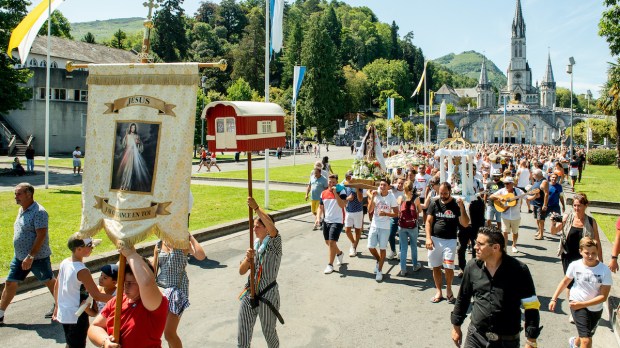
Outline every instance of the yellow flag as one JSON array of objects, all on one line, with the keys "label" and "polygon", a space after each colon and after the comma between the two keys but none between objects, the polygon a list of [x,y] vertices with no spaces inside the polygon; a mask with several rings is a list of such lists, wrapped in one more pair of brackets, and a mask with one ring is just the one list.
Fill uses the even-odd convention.
[{"label": "yellow flag", "polygon": [[428,61],[426,61],[424,65],[424,67],[422,75],[417,87],[411,97],[413,98],[414,97],[419,93],[426,75],[426,69]]},{"label": "yellow flag", "polygon": [[11,56],[13,49],[18,48],[19,54],[22,64],[25,64],[29,52],[33,42],[36,37],[38,32],[48,18],[48,9],[51,9],[51,13],[65,0],[42,0],[20,23],[12,32],[7,51],[8,55]]}]

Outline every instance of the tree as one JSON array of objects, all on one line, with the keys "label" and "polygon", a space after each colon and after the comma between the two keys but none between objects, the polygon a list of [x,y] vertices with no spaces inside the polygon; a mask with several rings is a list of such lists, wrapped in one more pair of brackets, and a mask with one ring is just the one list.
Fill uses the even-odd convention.
[{"label": "tree", "polygon": [[341,34],[342,26],[336,15],[335,11],[333,6],[329,6],[328,8],[324,10],[321,19],[323,21],[323,25],[326,29],[330,38],[334,44],[337,51],[339,51],[341,44]]},{"label": "tree", "polygon": [[243,36],[239,44],[234,51],[235,60],[233,64],[233,70],[231,76],[233,80],[243,77],[254,90],[262,90],[264,85],[264,70],[265,41],[264,16],[260,8],[254,8],[248,16],[249,22],[248,26],[245,28]]},{"label": "tree", "polygon": [[391,40],[390,55],[390,59],[401,59],[399,42],[398,33],[399,28],[395,21],[393,21],[391,26],[390,28]]},{"label": "tree", "polygon": [[182,6],[183,0],[158,0],[161,5],[155,13],[153,20],[155,30],[155,34],[152,41],[152,49],[164,62],[176,62],[184,59],[187,55],[189,44],[186,35],[186,25],[184,13]]},{"label": "tree", "polygon": [[409,96],[412,92],[412,80],[409,72],[409,68],[406,62],[402,60],[389,60],[380,58],[365,66],[362,70],[368,78],[369,88],[371,96],[375,105],[379,105],[384,102],[380,97],[381,91],[394,90],[399,96]]},{"label": "tree", "polygon": [[[215,62],[227,56],[230,45],[224,39],[219,37],[209,24],[202,22],[196,22],[189,34],[191,45],[189,53],[193,61],[202,62]],[[214,90],[223,94],[231,83],[230,78],[230,68],[223,72],[219,69],[205,69],[201,72],[205,78],[204,83],[202,87],[208,90]]]},{"label": "tree", "polygon": [[[618,57],[616,63],[611,63],[608,73],[608,79],[604,86],[597,106],[606,114],[616,116],[616,136],[617,158],[617,165],[620,170],[620,57]],[[608,8],[603,12],[602,17],[599,23],[599,35],[605,37],[610,46],[610,51],[615,57],[620,55],[620,0],[605,0],[604,3]]]},{"label": "tree", "polygon": [[199,22],[207,23],[214,27],[215,21],[217,12],[219,7],[219,5],[213,2],[209,1],[204,1],[200,3],[200,4],[194,16],[194,19]]},{"label": "tree", "polygon": [[[569,108],[570,110],[571,104],[571,91],[566,88],[558,87],[556,90],[556,106],[563,108]],[[579,101],[575,94],[573,92],[572,96],[573,102],[573,109],[577,110],[581,108]]]},{"label": "tree", "polygon": [[293,85],[294,66],[301,64],[301,57],[303,41],[303,15],[297,7],[293,7],[288,13],[287,20],[285,24],[287,29],[285,32],[284,46],[283,53],[280,59],[283,64],[282,69],[281,88],[287,88]]},{"label": "tree", "polygon": [[387,120],[380,118],[376,119],[371,123],[375,126],[375,127],[377,134],[379,136],[380,142],[381,140],[386,138],[387,134]]},{"label": "tree", "polygon": [[232,101],[248,101],[252,100],[252,95],[254,91],[252,89],[249,83],[242,78],[238,78],[227,90],[227,100]]},{"label": "tree", "polygon": [[[50,32],[52,36],[60,37],[70,39],[72,40],[73,38],[71,34],[71,27],[70,23],[66,17],[59,11],[55,10],[52,14],[51,18],[51,22],[52,26]],[[48,31],[47,26],[47,21],[45,21],[38,34],[43,36],[47,36]]]},{"label": "tree", "polygon": [[90,32],[88,32],[82,37],[81,41],[92,44],[96,44],[96,40],[94,35]]},{"label": "tree", "polygon": [[447,114],[452,114],[456,113],[456,107],[451,103],[449,103],[445,106],[447,106]]},{"label": "tree", "polygon": [[353,112],[365,110],[370,106],[369,100],[370,96],[368,92],[368,81],[364,72],[356,70],[349,65],[342,68],[345,81],[344,90],[345,91],[344,98],[345,112]]},{"label": "tree", "polygon": [[343,84],[342,71],[337,61],[337,54],[335,46],[318,15],[312,15],[302,50],[302,62],[307,68],[301,100],[298,111],[302,116],[304,125],[308,127],[317,127],[318,139],[322,141],[323,135],[329,139],[334,133],[336,129],[334,125],[337,119],[341,118],[342,112],[342,94],[341,85]]},{"label": "tree", "polygon": [[226,30],[226,38],[228,42],[237,43],[241,38],[245,27],[248,23],[248,21],[243,10],[239,4],[237,4],[235,0],[222,0],[218,9],[215,20],[217,26],[223,26]]},{"label": "tree", "polygon": [[0,0],[0,41],[0,82],[0,114],[6,114],[11,110],[23,108],[23,102],[30,100],[32,93],[31,89],[26,87],[21,87],[28,81],[32,75],[29,69],[15,69],[14,66],[17,62],[5,54],[8,44],[11,32],[27,14],[26,6],[30,4],[26,1],[20,0]]},{"label": "tree", "polygon": [[126,47],[124,43],[127,37],[126,33],[120,29],[113,34],[113,37],[110,43],[111,47],[113,47],[119,49],[125,49]]}]

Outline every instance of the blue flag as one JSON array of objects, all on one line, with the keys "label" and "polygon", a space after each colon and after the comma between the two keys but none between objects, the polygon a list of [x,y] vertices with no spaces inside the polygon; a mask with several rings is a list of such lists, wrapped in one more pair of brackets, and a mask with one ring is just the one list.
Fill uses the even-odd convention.
[{"label": "blue flag", "polygon": [[304,66],[295,66],[294,69],[293,96],[293,103],[296,103],[297,97],[303,81],[306,69],[306,67]]},{"label": "blue flag", "polygon": [[387,98],[387,119],[390,120],[394,118],[394,98]]}]

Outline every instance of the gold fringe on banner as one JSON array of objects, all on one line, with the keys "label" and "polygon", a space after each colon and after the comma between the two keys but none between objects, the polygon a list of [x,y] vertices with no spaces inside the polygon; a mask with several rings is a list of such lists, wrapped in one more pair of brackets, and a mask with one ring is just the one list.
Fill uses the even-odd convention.
[{"label": "gold fringe on banner", "polygon": [[200,81],[199,75],[170,75],[147,74],[143,75],[107,75],[103,76],[93,75],[89,75],[87,82],[88,85],[103,85],[107,86],[126,85],[198,85]]},{"label": "gold fringe on banner", "polygon": [[116,233],[112,229],[113,227],[105,223],[102,218],[97,225],[90,229],[80,232],[80,237],[85,238],[94,237],[103,228],[108,237],[115,245],[119,246],[119,241],[130,247],[146,239],[152,233],[156,235],[162,241],[176,249],[187,249],[190,247],[189,238],[189,233],[186,239],[181,240],[170,238],[168,234],[164,233],[157,224],[149,227],[142,231],[135,234],[128,238],[118,238]]}]

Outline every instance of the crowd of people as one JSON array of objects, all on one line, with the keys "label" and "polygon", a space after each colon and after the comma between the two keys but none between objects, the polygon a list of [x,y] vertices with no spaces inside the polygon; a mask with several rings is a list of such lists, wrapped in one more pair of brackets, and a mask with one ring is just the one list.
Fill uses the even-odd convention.
[{"label": "crowd of people", "polygon": [[[597,222],[585,212],[589,202],[585,194],[573,192],[572,209],[567,210],[564,190],[573,191],[576,183],[580,183],[586,164],[584,151],[571,156],[565,147],[556,146],[495,145],[478,145],[473,167],[476,197],[467,202],[452,193],[453,182],[440,182],[441,162],[432,149],[405,147],[388,152],[385,156],[413,152],[424,163],[391,169],[389,175],[381,179],[377,188],[364,189],[352,181],[353,171],[348,171],[341,182],[336,173],[324,170],[326,161],[317,162],[308,182],[306,200],[311,197],[311,209],[315,217],[314,230],[321,228],[328,251],[327,265],[323,273],[330,274],[343,263],[344,253],[338,245],[342,229],[350,241],[349,258],[361,254],[360,240],[366,235],[368,252],[373,257],[376,282],[383,281],[383,267],[386,259],[399,259],[400,270],[398,276],[405,277],[422,269],[418,259],[418,242],[428,250],[428,261],[436,291],[430,302],[435,303],[446,301],[455,305],[451,319],[453,325],[452,338],[457,346],[476,347],[519,347],[521,306],[524,310],[526,347],[537,347],[536,339],[540,333],[539,302],[532,277],[527,266],[512,256],[520,252],[517,245],[523,214],[532,214],[537,224],[536,240],[542,240],[548,235],[560,235],[558,255],[561,259],[565,278],[561,281],[549,307],[552,312],[560,292],[566,288],[571,311],[568,320],[576,325],[577,335],[570,338],[570,347],[591,347],[594,334],[611,287],[611,272],[618,270],[617,259],[620,248],[620,237],[616,238],[609,266],[604,265]],[[465,340],[460,328],[473,298],[471,323]],[[457,276],[463,279],[457,296],[452,289],[457,261],[459,270]],[[364,231],[364,221],[367,214],[369,221],[368,231]],[[545,231],[545,222],[551,220],[551,230]],[[395,249],[397,235],[400,253]],[[473,260],[466,262],[469,250]],[[500,293],[492,288],[506,289]],[[620,235],[620,218],[617,227]]]},{"label": "crowd of people", "polygon": [[[565,289],[571,312],[569,320],[575,324],[576,334],[568,340],[571,347],[590,347],[612,284],[611,273],[618,270],[617,256],[620,252],[620,218],[616,227],[618,231],[608,266],[604,263],[597,221],[585,212],[589,203],[585,194],[575,192],[569,209],[563,193],[580,181],[585,165],[583,152],[571,157],[561,146],[483,145],[478,147],[474,166],[476,198],[466,200],[453,193],[453,183],[440,181],[441,163],[432,150],[417,148],[398,150],[415,152],[424,163],[394,169],[373,188],[365,189],[350,184],[354,172],[347,171],[342,179],[332,169],[327,156],[316,163],[308,180],[306,199],[311,201],[315,230],[321,229],[327,250],[325,274],[337,272],[346,255],[339,245],[343,230],[349,242],[348,257],[357,257],[368,251],[374,262],[369,265],[379,283],[384,280],[384,266],[387,260],[399,259],[399,277],[406,277],[424,267],[418,258],[419,246],[426,249],[435,291],[429,302],[455,304],[451,313],[452,339],[458,347],[519,347],[523,327],[527,348],[535,348],[542,329],[539,312],[541,306],[528,266],[512,256],[520,252],[518,244],[522,214],[532,214],[538,224],[537,239],[559,234],[558,255],[561,259],[564,275],[551,298],[549,310],[554,311],[559,297]],[[48,316],[63,325],[67,347],[84,347],[88,338],[97,347],[159,347],[164,337],[170,347],[182,347],[182,341],[177,332],[182,314],[189,306],[189,280],[186,269],[188,254],[199,260],[207,257],[200,244],[190,235],[188,249],[181,250],[162,242],[157,243],[152,260],[142,258],[132,246],[119,250],[126,258],[121,309],[120,339],[117,343],[112,335],[119,265],[112,264],[102,267],[98,287],[83,261],[97,244],[97,240],[72,235],[66,243],[72,255],[61,263],[57,279],[52,273],[48,232],[48,213],[34,199],[34,187],[26,182],[15,186],[15,201],[20,206],[14,227],[14,255],[0,302],[0,325],[21,281],[31,272],[47,286],[54,299],[54,308]],[[273,218],[258,206],[254,199],[248,198],[247,204],[256,214],[253,223],[254,247],[247,250],[239,266],[239,275],[254,274],[239,297],[238,328],[238,347],[250,347],[257,316],[268,347],[280,347],[275,321],[283,323],[277,279],[282,257],[283,242]],[[464,336],[461,326],[468,314],[471,322]],[[454,277],[462,278],[458,292],[453,290]],[[368,229],[363,228],[366,215],[370,221]],[[546,220],[551,220],[551,229],[545,230]]]}]

